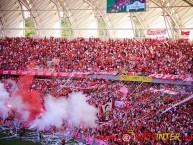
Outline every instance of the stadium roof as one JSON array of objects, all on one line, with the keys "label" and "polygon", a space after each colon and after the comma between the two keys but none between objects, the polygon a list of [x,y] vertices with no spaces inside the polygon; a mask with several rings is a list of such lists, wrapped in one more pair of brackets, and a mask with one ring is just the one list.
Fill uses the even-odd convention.
[{"label": "stadium roof", "polygon": [[[52,36],[57,37],[61,37],[61,31],[63,30],[70,31],[70,34],[65,36],[72,37],[79,37],[124,38],[143,37],[147,37],[147,30],[152,30],[165,29],[166,33],[163,37],[174,38],[180,38],[181,31],[190,31],[190,39],[193,39],[193,0],[147,0],[146,8],[146,12],[138,12],[116,13],[107,13],[106,10],[107,0],[36,0],[0,0],[0,37],[9,36],[7,37],[25,36],[25,30],[34,30],[36,35],[40,37],[48,37]],[[26,27],[25,23],[26,23],[25,19],[29,17],[33,22],[35,24],[31,27]],[[60,24],[63,20],[63,25]]]}]

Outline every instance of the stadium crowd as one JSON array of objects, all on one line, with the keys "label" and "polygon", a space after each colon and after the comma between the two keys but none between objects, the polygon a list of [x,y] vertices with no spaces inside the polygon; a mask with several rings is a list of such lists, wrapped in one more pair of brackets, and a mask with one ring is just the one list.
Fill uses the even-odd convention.
[{"label": "stadium crowd", "polygon": [[[40,91],[42,99],[47,94],[57,97],[68,96],[69,93],[81,91],[87,94],[87,101],[98,109],[97,115],[98,117],[97,123],[99,127],[92,129],[83,129],[77,128],[72,136],[79,140],[77,134],[81,134],[85,137],[89,136],[101,140],[106,140],[111,145],[123,145],[128,143],[124,141],[122,137],[131,129],[137,135],[134,140],[131,133],[131,138],[129,143],[134,142],[138,145],[146,145],[153,144],[157,145],[168,144],[192,144],[191,139],[183,141],[182,137],[193,137],[193,102],[192,100],[181,105],[177,106],[162,114],[164,110],[179,102],[193,94],[193,90],[192,85],[188,86],[179,85],[161,84],[129,82],[106,80],[100,79],[78,78],[80,79],[55,77],[53,78],[35,78],[31,89]],[[193,71],[192,67],[193,63],[193,46],[187,42],[180,40],[176,41],[149,39],[137,40],[133,39],[115,40],[110,39],[106,41],[101,40],[97,38],[90,38],[88,41],[83,38],[68,40],[64,38],[43,38],[39,39],[31,38],[6,38],[0,40],[0,70],[27,70],[30,63],[35,62],[36,70],[59,72],[93,72],[104,71],[111,72],[113,71],[121,73],[143,75],[158,74],[193,75]],[[171,140],[165,137],[160,139],[155,139],[154,133],[180,133],[180,141],[178,138]],[[8,91],[11,89],[10,79],[17,82],[18,78],[10,78],[10,76],[3,76],[0,81]],[[170,90],[171,93],[156,90]]]},{"label": "stadium crowd", "polygon": [[[128,82],[112,81],[98,80],[84,79],[78,80],[69,79],[65,80],[58,79],[48,82],[54,86],[51,86],[48,85],[50,89],[46,88],[45,90],[50,90],[46,93],[52,92],[53,96],[55,91],[58,96],[63,96],[63,94],[59,94],[65,92],[65,95],[73,91],[82,91],[87,94],[88,102],[98,108],[98,120],[99,126],[95,129],[77,129],[77,132],[80,132],[84,134],[84,136],[89,136],[94,137],[98,139],[104,140],[108,140],[110,145],[117,144],[128,144],[128,142],[124,142],[122,138],[124,134],[128,133],[128,130],[132,130],[136,134],[143,135],[143,137],[138,136],[135,140],[135,144],[181,144],[189,144],[192,139],[184,140],[183,141],[182,137],[189,136],[193,136],[193,127],[192,125],[193,117],[191,112],[193,108],[192,106],[193,102],[191,101],[185,104],[178,107],[175,107],[163,114],[161,113],[168,108],[186,98],[193,93],[192,90],[192,86],[187,86],[155,84]],[[157,133],[180,133],[180,141],[176,139],[171,140],[167,137],[155,139],[155,136],[147,136],[147,134],[154,134]],[[151,88],[160,89],[171,90],[177,94],[169,94],[161,92],[154,92]],[[47,85],[38,85],[46,82],[37,80],[34,86],[42,86],[47,87]],[[130,143],[134,141],[131,138]],[[108,109],[104,108],[109,105]]]},{"label": "stadium crowd", "polygon": [[[81,133],[84,137],[92,137],[101,140],[108,141],[109,144],[114,145],[118,144],[122,145],[129,143],[122,140],[123,135],[128,133],[128,130],[132,130],[136,135],[135,144],[155,144],[159,145],[166,144],[190,144],[192,139],[184,139],[184,137],[193,135],[193,117],[191,112],[192,110],[193,102],[191,101],[173,108],[165,113],[162,114],[163,111],[186,98],[192,94],[192,86],[186,86],[163,84],[156,84],[128,82],[101,80],[83,79],[70,79],[57,78],[53,79],[35,79],[31,89],[40,90],[42,99],[47,94],[57,97],[68,96],[69,93],[81,91],[87,94],[87,99],[88,103],[94,105],[98,110],[97,114],[98,118],[97,123],[98,124],[97,128],[91,129],[84,129],[76,128],[71,135],[76,139],[80,139]],[[170,140],[170,137],[158,138],[154,137],[160,133],[180,133],[180,141],[177,139]],[[10,81],[5,78],[0,81],[5,84],[5,88],[9,91],[11,87]],[[157,89],[164,89],[173,91],[175,94],[153,91],[152,88]],[[122,91],[124,87],[128,91]],[[17,81],[16,77],[11,79]],[[134,140],[130,139],[130,143],[134,141]],[[66,127],[65,125],[63,129],[65,131]],[[109,105],[108,109],[104,108]]]},{"label": "stadium crowd", "polygon": [[193,66],[193,47],[190,43],[181,40],[177,41],[163,40],[150,39],[136,40],[132,39],[118,40],[114,40],[110,39],[107,41],[100,40],[99,38],[90,38],[88,41],[83,38],[68,40],[64,38],[43,38],[39,39],[29,38],[7,38],[3,39],[0,39],[0,63],[1,61],[0,70],[26,70],[26,66],[32,62],[32,61],[36,62],[37,69],[50,70],[58,72],[97,72],[102,70],[107,71],[127,72],[132,73],[139,75],[160,74],[172,74],[179,75],[188,74],[192,75],[193,73],[192,64]]}]

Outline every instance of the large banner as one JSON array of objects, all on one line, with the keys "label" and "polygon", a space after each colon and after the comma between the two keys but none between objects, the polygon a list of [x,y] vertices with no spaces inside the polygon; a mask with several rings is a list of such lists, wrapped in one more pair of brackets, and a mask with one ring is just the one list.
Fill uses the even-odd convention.
[{"label": "large banner", "polygon": [[120,75],[120,80],[125,81],[130,81],[143,82],[152,82],[152,78],[150,77],[140,76],[136,76],[124,75]]},{"label": "large banner", "polygon": [[87,75],[95,75],[93,74],[100,75],[117,75],[117,72],[113,71],[113,72],[102,71],[96,72],[49,72],[41,71],[43,72],[39,71],[23,71],[7,70],[0,70],[0,76],[1,74],[6,75],[32,75],[36,76],[55,77],[59,76],[59,77],[76,78],[86,78]]},{"label": "large banner", "polygon": [[181,75],[177,75],[163,74],[153,74],[148,77],[159,79],[170,80],[178,80],[189,81],[189,82],[193,81],[193,78],[190,76]]},{"label": "large banner", "polygon": [[7,70],[3,71],[5,70],[0,70],[0,76],[1,74],[6,75],[30,75],[37,76],[52,77],[58,77],[56,76],[71,78],[86,78],[86,76],[87,74],[83,72],[65,73],[67,72],[47,72],[31,71],[21,71]]},{"label": "large banner", "polygon": [[[76,78],[86,78],[103,79],[116,80],[127,81],[146,82],[151,82],[154,80],[152,79],[169,80],[181,80],[185,82],[191,82],[193,81],[193,77],[192,76],[180,75],[161,74],[154,74],[147,76],[141,76],[123,75],[117,76],[117,72],[107,72],[103,71],[95,72],[50,72],[32,71],[24,71],[6,70],[0,70],[0,75],[14,75],[18,76],[23,75],[31,75],[35,76],[52,77],[57,77]],[[121,88],[122,93],[124,91],[126,92],[127,90],[128,89],[123,87],[124,88]],[[92,89],[96,87],[97,86],[94,86],[90,88],[88,89]],[[97,75],[101,77],[96,77]],[[109,77],[110,76],[112,77]]]},{"label": "large banner", "polygon": [[146,9],[146,0],[107,0],[107,13],[113,13],[128,12],[136,12],[145,11]]},{"label": "large banner", "polygon": [[178,92],[166,89],[156,89],[151,87],[149,90],[151,92],[160,92],[165,94],[176,95],[178,94]]}]

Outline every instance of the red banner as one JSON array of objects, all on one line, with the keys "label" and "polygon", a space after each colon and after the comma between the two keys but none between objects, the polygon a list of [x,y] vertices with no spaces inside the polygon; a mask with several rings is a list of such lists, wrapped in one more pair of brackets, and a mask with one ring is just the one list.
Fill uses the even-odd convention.
[{"label": "red banner", "polygon": [[168,80],[177,80],[190,81],[188,82],[193,81],[193,78],[189,76],[181,75],[177,75],[163,74],[153,74],[148,77],[154,78]]},{"label": "red banner", "polygon": [[72,73],[68,72],[46,72],[30,71],[23,71],[7,70],[0,70],[0,76],[1,74],[6,75],[30,75],[39,76],[43,76],[48,77],[46,76],[57,77],[65,77],[72,78],[70,77],[74,78],[72,77],[77,78],[86,78],[87,75],[97,74],[100,75],[115,75],[118,73],[116,72],[108,72],[104,71],[96,72],[70,72]]},{"label": "red banner", "polygon": [[166,29],[152,30],[148,29],[150,30],[147,30],[147,35],[161,35],[166,34]]},{"label": "red banner", "polygon": [[160,89],[150,88],[149,90],[152,92],[161,92],[167,94],[175,95],[179,93],[171,90],[165,89]]},{"label": "red banner", "polygon": [[93,72],[92,74],[105,75],[117,75],[118,72],[116,71],[109,72],[107,71],[100,71],[98,72]]},{"label": "red banner", "polygon": [[181,31],[181,38],[183,39],[187,39],[185,40],[189,39],[189,37],[190,31]]},{"label": "red banner", "polygon": [[59,76],[64,77],[69,77],[82,78],[86,78],[86,74],[84,73],[70,73],[54,72],[45,72],[29,71],[19,71],[9,70],[3,71],[5,70],[0,70],[0,74],[7,75],[27,75],[42,76],[46,76],[44,77],[50,76],[54,77],[55,75],[55,77]]},{"label": "red banner", "polygon": [[181,35],[189,35],[190,33],[190,31],[181,31]]},{"label": "red banner", "polygon": [[[0,75],[32,75],[37,76],[54,77],[59,77],[76,78],[86,78],[87,75],[91,75],[95,74],[100,75],[117,75],[117,72],[107,72],[103,71],[99,72],[67,72],[46,72],[30,71],[23,71],[7,70],[0,70]],[[153,74],[148,77],[154,78],[166,80],[178,80],[189,81],[189,82],[193,81],[193,78],[190,76],[182,75],[178,75],[162,74]]]}]

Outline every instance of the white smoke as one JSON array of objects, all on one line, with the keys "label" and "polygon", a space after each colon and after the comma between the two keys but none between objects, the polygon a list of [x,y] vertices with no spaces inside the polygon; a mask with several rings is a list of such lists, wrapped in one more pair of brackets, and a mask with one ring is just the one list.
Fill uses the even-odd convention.
[{"label": "white smoke", "polygon": [[[64,122],[71,126],[84,128],[85,127],[96,127],[96,123],[95,122],[97,118],[96,116],[97,110],[96,108],[91,105],[90,105],[85,101],[87,100],[86,95],[80,92],[72,93],[67,97],[64,97],[56,98],[50,95],[45,96],[44,99],[44,106],[45,110],[35,119],[31,122],[28,122],[30,126],[31,129],[46,130],[52,128],[54,125],[57,129],[63,127]],[[10,110],[14,111],[15,112],[14,121],[23,122],[28,121],[28,120],[30,113],[30,105],[34,105],[29,103],[25,103],[22,98],[22,96],[19,96],[17,92],[18,90],[16,83],[8,81],[13,85],[9,91],[11,91],[10,93],[5,89],[3,84],[0,83],[0,118],[5,119],[7,118]]]},{"label": "white smoke", "polygon": [[53,96],[49,95],[44,98],[45,105],[44,103],[45,108],[45,112],[35,120],[31,123],[30,127],[33,128],[37,128],[39,130],[49,129],[50,127],[55,126],[55,127],[60,128],[62,126],[63,122],[67,117],[67,103],[65,98],[58,98],[52,97]]},{"label": "white smoke", "polygon": [[69,123],[72,123],[72,125],[78,127],[78,126],[83,127],[95,127],[96,125],[95,123],[97,110],[96,109],[96,108],[90,105],[86,102],[87,98],[86,97],[83,93],[79,92],[75,92],[70,94],[68,100],[68,105],[70,110],[69,119]]},{"label": "white smoke", "polygon": [[15,94],[12,96],[10,97],[9,102],[9,106],[10,104],[12,111],[13,109],[15,113],[15,117],[14,119],[15,121],[24,122],[28,120],[30,112],[29,111],[29,105],[28,105],[25,103],[23,101],[21,96],[19,96],[15,97],[17,96],[13,96],[17,94]]},{"label": "white smoke", "polygon": [[14,80],[8,79],[7,78],[6,83],[7,83],[11,85],[11,87],[9,91],[12,92],[14,92],[19,89],[18,88],[17,84]]},{"label": "white smoke", "polygon": [[9,116],[7,115],[13,111],[15,112],[15,119],[19,119],[20,122],[25,122],[29,116],[29,107],[25,104],[20,96],[15,97],[16,94],[14,92],[17,90],[16,83],[13,81],[8,80],[7,82],[11,83],[11,88],[8,90],[12,92],[9,92],[5,89],[3,84],[1,82],[0,85],[0,118],[5,119]]},{"label": "white smoke", "polygon": [[34,128],[40,130],[45,130],[50,129],[53,125],[57,128],[61,128],[64,122],[67,122],[69,126],[80,127],[94,127],[97,125],[95,124],[96,118],[96,108],[90,105],[86,102],[86,96],[79,92],[77,93],[71,93],[68,98],[68,99],[62,97],[60,98],[54,98],[54,97],[50,95],[46,96],[44,100],[45,104],[44,103],[45,108],[45,112],[35,120],[31,123],[30,128]]},{"label": "white smoke", "polygon": [[5,119],[8,117],[9,108],[8,103],[9,98],[9,94],[6,89],[5,89],[3,84],[1,82],[0,84],[0,118]]}]

